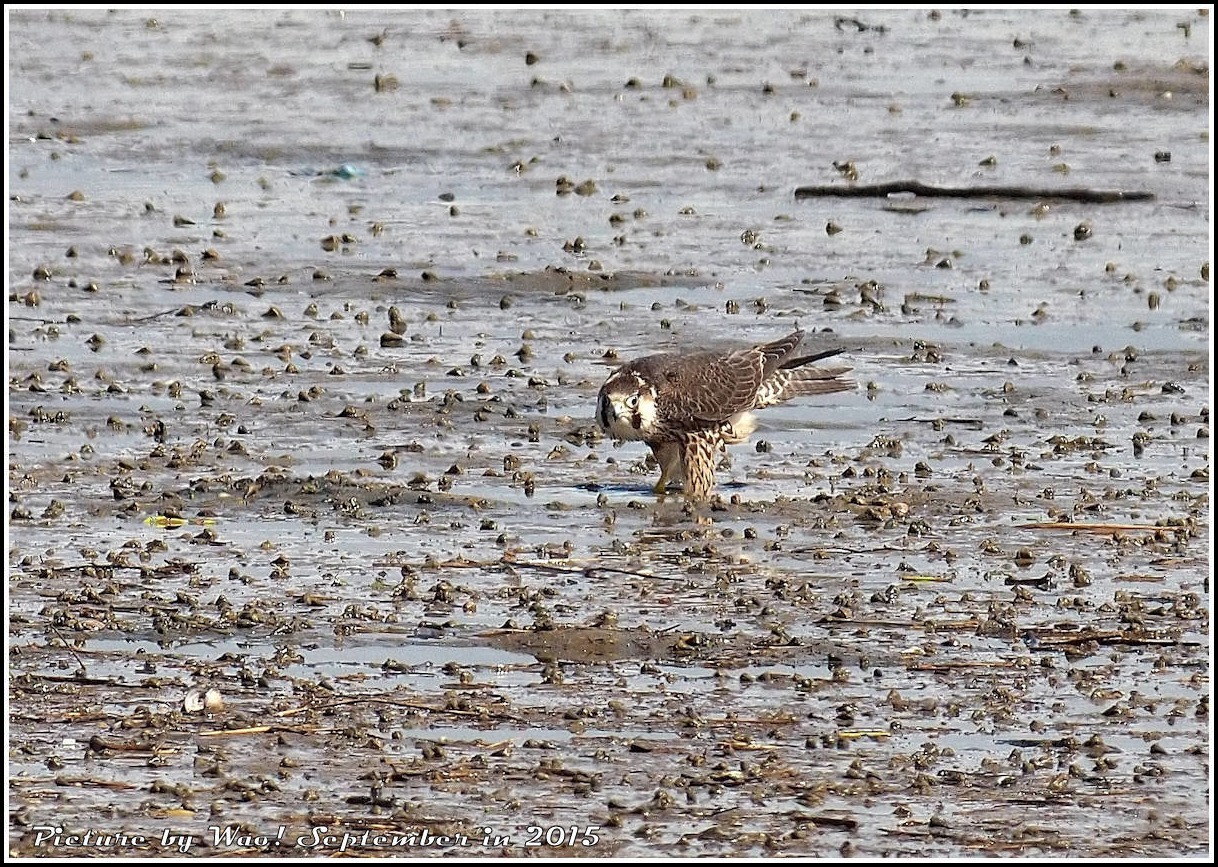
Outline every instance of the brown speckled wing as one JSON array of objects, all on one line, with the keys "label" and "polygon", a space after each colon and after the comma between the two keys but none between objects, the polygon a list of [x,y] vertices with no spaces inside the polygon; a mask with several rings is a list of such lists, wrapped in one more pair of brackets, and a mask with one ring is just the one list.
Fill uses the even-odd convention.
[{"label": "brown speckled wing", "polygon": [[648,378],[658,386],[658,406],[662,415],[674,426],[692,429],[719,423],[733,415],[752,407],[763,376],[763,356],[753,348],[726,353],[698,352],[667,359],[667,363]]},{"label": "brown speckled wing", "polygon": [[769,343],[758,346],[757,350],[763,357],[763,378],[769,378],[774,372],[787,365],[789,361],[802,342],[805,333],[801,330],[797,330],[788,335]]}]

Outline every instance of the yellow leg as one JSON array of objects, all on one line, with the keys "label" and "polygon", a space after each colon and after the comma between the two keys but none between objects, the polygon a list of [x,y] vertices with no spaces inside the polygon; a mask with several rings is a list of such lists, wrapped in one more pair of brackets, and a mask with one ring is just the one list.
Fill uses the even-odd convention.
[{"label": "yellow leg", "polygon": [[668,489],[668,485],[683,479],[682,454],[681,446],[674,442],[662,442],[660,443],[649,444],[660,468],[661,474],[652,491],[658,495],[664,495]]}]

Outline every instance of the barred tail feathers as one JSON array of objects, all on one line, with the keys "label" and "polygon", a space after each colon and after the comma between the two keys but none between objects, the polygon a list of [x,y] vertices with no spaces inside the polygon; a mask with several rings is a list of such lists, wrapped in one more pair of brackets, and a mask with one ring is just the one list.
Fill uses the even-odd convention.
[{"label": "barred tail feathers", "polygon": [[762,408],[779,404],[796,397],[831,394],[855,389],[854,381],[838,378],[849,372],[851,368],[828,368],[798,367],[793,369],[782,369],[768,379],[759,390],[755,408]]}]

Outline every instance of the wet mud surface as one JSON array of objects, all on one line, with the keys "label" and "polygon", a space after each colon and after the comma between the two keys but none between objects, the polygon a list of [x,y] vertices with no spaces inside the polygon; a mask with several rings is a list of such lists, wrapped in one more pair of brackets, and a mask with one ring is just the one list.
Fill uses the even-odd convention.
[{"label": "wet mud surface", "polygon": [[[10,20],[7,566],[9,851],[18,855],[915,856],[1204,856],[1210,843],[1211,645],[1209,17],[1189,10],[1007,13],[457,13],[13,12]],[[858,391],[763,410],[753,441],[729,450],[711,506],[654,495],[644,446],[607,441],[592,420],[597,390],[615,362],[653,351],[770,340],[800,325],[812,349],[843,345]],[[1153,200],[1107,204],[1005,199],[794,199],[797,185],[846,184],[858,181],[1079,187],[1153,192]]]}]

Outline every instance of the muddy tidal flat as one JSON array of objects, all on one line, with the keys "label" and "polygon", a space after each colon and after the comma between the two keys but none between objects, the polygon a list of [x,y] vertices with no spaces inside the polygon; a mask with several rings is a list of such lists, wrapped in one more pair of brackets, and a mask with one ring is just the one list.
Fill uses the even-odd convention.
[{"label": "muddy tidal flat", "polygon": [[[974,857],[1205,858],[1211,851],[1211,17],[1207,8],[1007,11],[179,11],[7,9],[7,844],[17,857]],[[597,390],[616,363],[652,352],[768,342],[800,327],[811,350],[840,347],[857,389],[764,410],[752,441],[728,449],[709,505],[651,492],[659,473],[642,444],[611,442],[593,420]]]}]

